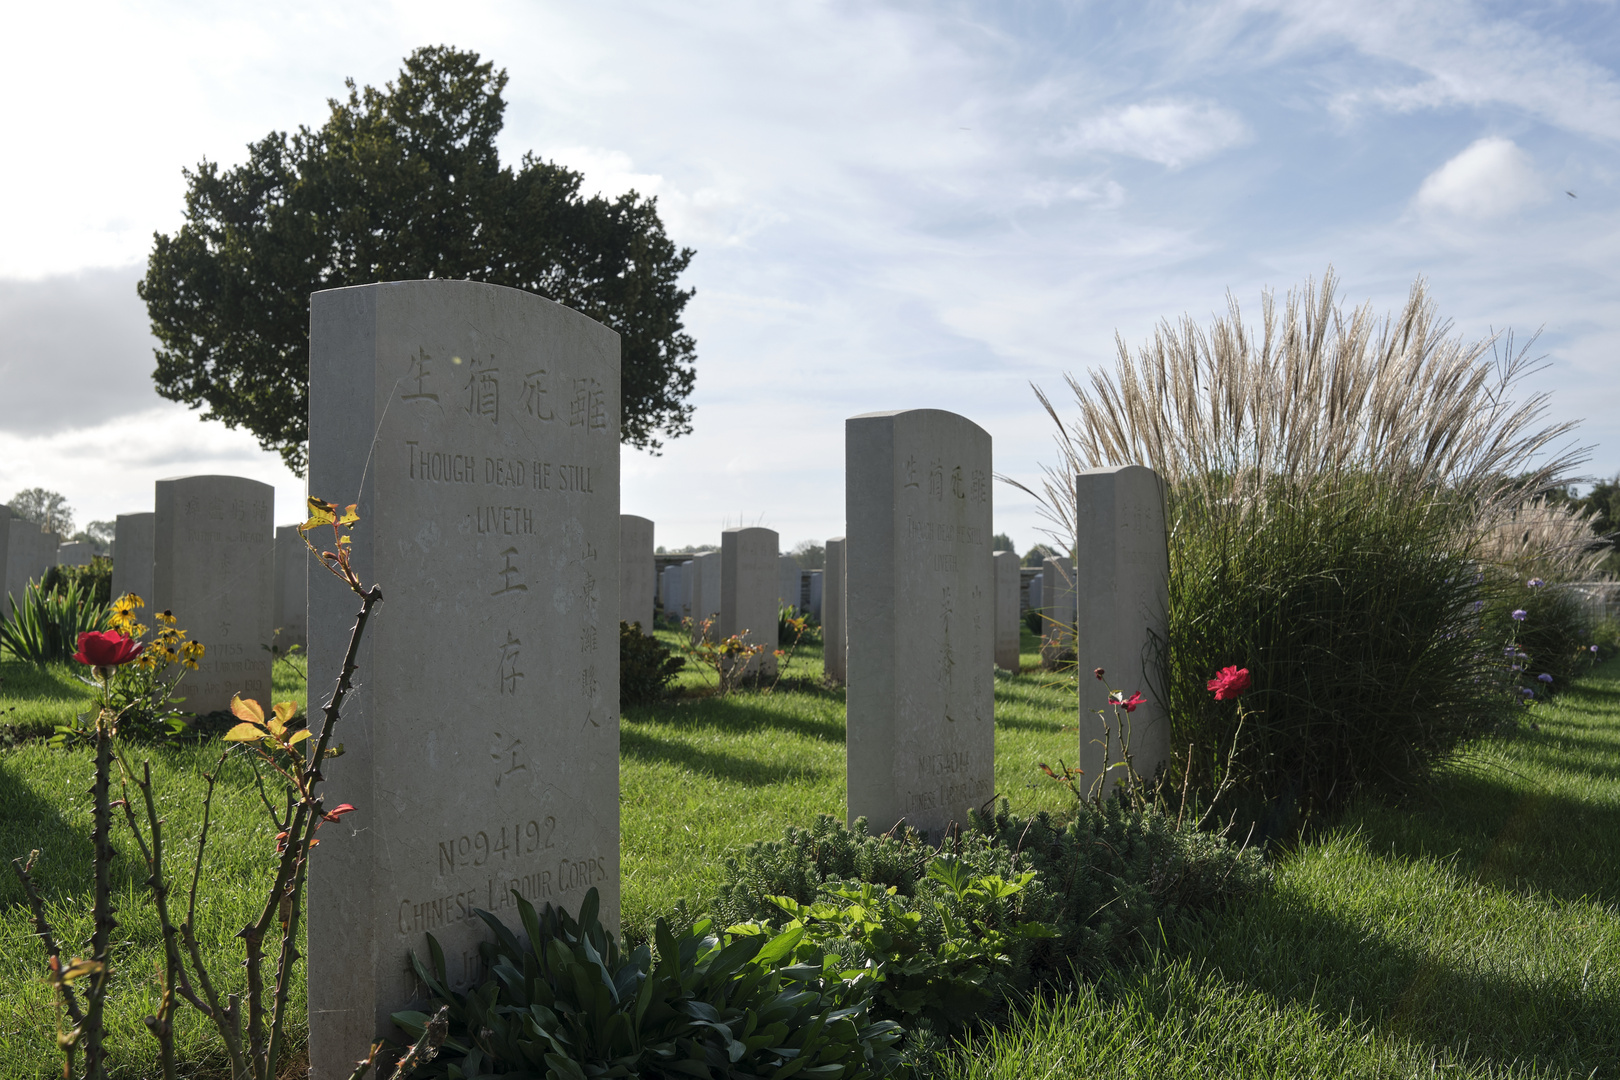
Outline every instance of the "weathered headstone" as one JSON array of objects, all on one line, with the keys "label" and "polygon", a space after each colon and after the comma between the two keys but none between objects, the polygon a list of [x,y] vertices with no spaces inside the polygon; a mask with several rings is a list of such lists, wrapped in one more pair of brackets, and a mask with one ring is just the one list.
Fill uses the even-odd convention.
[{"label": "weathered headstone", "polygon": [[1049,557],[1044,564],[1042,592],[1044,632],[1041,653],[1043,666],[1050,669],[1060,666],[1075,650],[1076,596],[1075,560],[1068,557]]},{"label": "weathered headstone", "polygon": [[677,565],[666,565],[660,575],[659,595],[661,608],[667,618],[679,620],[680,614],[678,597],[679,591],[678,581],[682,569]]},{"label": "weathered headstone", "polygon": [[273,486],[246,478],[217,474],[160,479],[155,486],[153,593],[150,610],[174,612],[178,627],[206,648],[197,670],[187,673],[181,687],[185,711],[198,714],[227,710],[234,695],[253,699],[268,707],[272,688],[272,657],[265,647],[271,644],[273,627]]},{"label": "weathered headstone", "polygon": [[155,514],[150,511],[117,515],[115,523],[115,546],[111,588],[114,599],[132,592],[149,605],[154,602],[153,573]]},{"label": "weathered headstone", "polygon": [[819,623],[821,619],[824,570],[811,570],[806,573],[804,607]]},{"label": "weathered headstone", "polygon": [[720,640],[719,629],[722,591],[721,552],[715,551],[697,554],[691,564],[690,608],[693,621],[692,639],[694,643],[706,636],[709,641]]},{"label": "weathered headstone", "polygon": [[[1030,581],[1028,593],[1030,610],[1044,615],[1043,592],[1044,573],[1038,573]],[[1040,623],[1044,628],[1044,617]]]},{"label": "weathered headstone", "polygon": [[993,565],[995,581],[995,625],[994,664],[1005,670],[1017,673],[1020,668],[1020,605],[1021,593],[1020,558],[1014,551],[998,551],[993,554]]},{"label": "weathered headstone", "polygon": [[682,618],[697,618],[694,602],[697,579],[697,566],[695,560],[687,560],[681,564],[681,573],[678,585],[679,589],[679,603]]},{"label": "weathered headstone", "polygon": [[776,531],[760,527],[723,529],[721,551],[717,557],[720,563],[719,639],[723,640],[739,634],[746,644],[763,646],[763,652],[748,663],[745,674],[771,676],[778,670],[775,654],[778,643],[779,611],[776,600],[779,582],[777,557],[779,538]]},{"label": "weathered headstone", "polygon": [[61,540],[59,534],[44,531],[38,524],[14,515],[5,525],[8,533],[5,578],[6,594],[19,605],[24,604],[28,583],[41,581],[49,567],[55,564],[56,552]]},{"label": "weathered headstone", "polygon": [[644,517],[620,514],[620,621],[631,624],[639,624],[644,635],[653,636],[654,584],[654,522]]},{"label": "weathered headstone", "polygon": [[[463,989],[481,975],[476,943],[487,938],[475,906],[516,923],[513,893],[575,911],[591,886],[601,889],[603,923],[616,933],[619,907],[618,667],[619,455],[619,338],[580,313],[522,291],[464,280],[386,282],[316,293],[310,301],[310,491],[359,508],[353,559],[362,580],[379,584],[386,599],[363,640],[358,679],[337,734],[347,752],[326,766],[328,804],[349,801],[357,811],[326,831],[310,871],[308,918],[310,1058],[316,1080],[346,1077],[374,1037],[394,1033],[388,1015],[422,996],[407,966],[410,951],[424,956],[429,930],[443,946],[451,986]],[[311,701],[330,694],[360,601],[329,576],[311,569]]]},{"label": "weathered headstone", "polygon": [[95,549],[93,544],[85,541],[68,541],[58,545],[56,553],[56,565],[73,567],[90,565],[95,555]]},{"label": "weathered headstone", "polygon": [[779,586],[778,591],[778,605],[792,608],[797,615],[803,606],[801,597],[804,573],[797,560],[793,556],[784,554],[778,557]]},{"label": "weathered headstone", "polygon": [[[1076,478],[1077,522],[1077,663],[1082,674],[1103,667],[1108,684],[1128,696],[1140,690],[1147,700],[1132,713],[1120,712],[1128,731],[1133,768],[1148,780],[1170,756],[1170,723],[1160,695],[1157,648],[1162,648],[1167,626],[1169,572],[1163,489],[1156,473],[1139,465],[1082,471]],[[1089,779],[1103,774],[1105,766],[1123,760],[1120,730],[1104,731],[1104,724],[1116,728],[1111,708],[1099,717],[1095,710],[1103,706],[1101,686],[1087,675],[1080,679],[1080,765]]]},{"label": "weathered headstone", "polygon": [[825,568],[822,576],[821,613],[825,674],[840,683],[847,682],[845,596],[846,540],[842,536],[827,540],[825,547]]},{"label": "weathered headstone", "polygon": [[276,632],[274,644],[280,655],[286,656],[294,645],[308,653],[308,578],[314,559],[296,526],[280,526],[275,531],[275,574],[273,626]]},{"label": "weathered headstone", "polygon": [[991,436],[966,418],[936,409],[859,415],[846,421],[847,785],[850,818],[866,817],[871,830],[885,831],[902,821],[937,838],[951,821],[990,799],[994,793],[993,632]]},{"label": "weathered headstone", "polygon": [[[0,504],[0,589],[8,588],[11,581],[11,557],[12,553],[11,534],[13,514],[9,507]],[[4,594],[0,592],[0,618],[10,617],[11,605]]]}]

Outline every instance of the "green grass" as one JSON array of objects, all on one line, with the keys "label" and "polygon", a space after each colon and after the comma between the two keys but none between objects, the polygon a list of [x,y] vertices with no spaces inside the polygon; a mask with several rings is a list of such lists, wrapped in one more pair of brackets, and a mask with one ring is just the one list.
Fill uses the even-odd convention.
[{"label": "green grass", "polygon": [[1170,935],[1163,950],[1138,969],[1038,1004],[1006,1030],[987,1034],[947,1060],[949,1077],[1144,1076],[1620,1076],[1620,663],[1611,663],[1535,717],[1540,729],[1483,744],[1444,772],[1423,799],[1398,807],[1362,804],[1334,828],[1278,861],[1275,892],[1209,923]]}]

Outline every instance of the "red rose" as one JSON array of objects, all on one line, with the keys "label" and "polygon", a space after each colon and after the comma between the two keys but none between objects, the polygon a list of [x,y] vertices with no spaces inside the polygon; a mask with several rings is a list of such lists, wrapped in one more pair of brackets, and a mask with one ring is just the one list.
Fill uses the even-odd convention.
[{"label": "red rose", "polygon": [[1214,693],[1215,700],[1236,699],[1250,687],[1250,674],[1248,669],[1229,666],[1222,669],[1207,684],[1207,688]]},{"label": "red rose", "polygon": [[1139,705],[1145,702],[1145,698],[1140,692],[1136,692],[1130,699],[1122,701],[1121,704],[1128,713],[1134,712],[1135,708]]},{"label": "red rose", "polygon": [[143,645],[115,631],[81,632],[77,638],[78,650],[74,657],[78,662],[95,667],[116,667],[136,659],[144,649]]}]

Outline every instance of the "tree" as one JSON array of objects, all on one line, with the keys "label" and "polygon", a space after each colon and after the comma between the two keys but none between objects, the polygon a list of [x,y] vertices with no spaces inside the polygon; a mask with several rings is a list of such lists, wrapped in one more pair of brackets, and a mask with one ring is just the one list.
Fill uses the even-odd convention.
[{"label": "tree", "polygon": [[349,79],[347,101],[329,100],[330,114],[322,128],[273,133],[249,147],[249,161],[228,171],[207,160],[188,171],[185,222],[175,235],[155,234],[146,276],[138,287],[160,344],[154,379],[159,394],[206,410],[204,417],[247,429],[300,473],[305,465],[307,433],[308,296],[315,291],[384,280],[461,277],[534,291],[598,319],[622,335],[622,442],[657,453],[661,438],[690,434],[696,345],[682,327],[681,312],[694,293],[675,282],[694,254],[667,239],[653,199],[631,192],[613,200],[580,197],[581,174],[525,153],[518,168],[500,166],[494,141],[503,124],[505,75],[471,52],[434,46],[413,51],[395,83],[358,90]]},{"label": "tree", "polygon": [[1016,552],[1016,546],[1008,534],[1001,533],[993,534],[991,547],[993,552],[1005,551]]},{"label": "tree", "polygon": [[805,540],[796,545],[790,552],[803,570],[825,570],[825,549],[823,545],[813,540]]},{"label": "tree", "polygon": [[64,496],[59,493],[38,487],[23,490],[14,495],[7,505],[18,516],[52,532],[66,535],[72,533],[74,520],[73,513]]}]

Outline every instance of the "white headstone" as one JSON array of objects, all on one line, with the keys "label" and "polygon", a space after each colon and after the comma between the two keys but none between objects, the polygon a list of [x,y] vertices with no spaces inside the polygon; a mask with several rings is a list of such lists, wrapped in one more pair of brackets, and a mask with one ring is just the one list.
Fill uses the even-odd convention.
[{"label": "white headstone", "polygon": [[[1132,713],[1121,715],[1128,724],[1133,768],[1147,780],[1170,758],[1170,723],[1159,692],[1164,682],[1158,670],[1158,649],[1163,647],[1167,626],[1169,572],[1163,489],[1155,472],[1139,465],[1082,471],[1076,478],[1079,564],[1077,568],[1078,611],[1076,644],[1080,691],[1080,765],[1089,781],[1110,764],[1122,760],[1120,731],[1104,732],[1104,718],[1097,715],[1103,689],[1088,673],[1100,666],[1109,685],[1129,696],[1140,691],[1147,700]],[[1108,724],[1114,726],[1112,710],[1104,709]]]},{"label": "white headstone", "polygon": [[[1042,594],[1044,618],[1044,631],[1041,651],[1043,667],[1054,668],[1061,664],[1065,655],[1075,650],[1076,597],[1075,584],[1075,561],[1068,557],[1048,557],[1044,564]],[[1088,672],[1090,667],[1081,664]]]},{"label": "white headstone", "polygon": [[687,560],[681,564],[681,573],[678,584],[679,592],[678,599],[682,618],[697,618],[694,602],[696,594],[697,578],[697,569],[695,560]]},{"label": "white headstone", "polygon": [[[345,1078],[372,1039],[392,1032],[388,1015],[419,999],[407,954],[426,956],[426,931],[443,944],[450,984],[463,989],[480,976],[478,907],[515,921],[514,893],[576,911],[590,886],[601,890],[603,924],[616,932],[619,912],[618,660],[619,462],[619,341],[616,333],[578,313],[530,293],[463,280],[388,282],[316,293],[310,301],[310,492],[359,507],[353,558],[362,581],[378,583],[385,598],[363,641],[358,679],[337,734],[347,751],[325,767],[327,803],[352,802],[357,812],[326,829],[310,870],[308,902],[310,1057],[315,1078]],[[321,701],[332,688],[360,601],[322,570],[311,569],[311,701]]]},{"label": "white headstone", "polygon": [[784,554],[778,557],[779,582],[778,593],[778,605],[792,608],[795,614],[799,613],[802,606],[801,597],[804,573],[797,560],[793,556]]},{"label": "white headstone", "polygon": [[695,556],[691,564],[690,606],[693,620],[693,642],[698,641],[706,622],[708,640],[719,640],[719,629],[722,588],[721,555],[718,551],[701,553]]},{"label": "white headstone", "polygon": [[939,409],[861,415],[846,421],[847,635],[847,784],[849,817],[866,817],[873,831],[885,831],[902,821],[937,838],[951,821],[965,821],[966,810],[989,801],[994,795],[993,632],[991,441],[989,434],[962,416]]},{"label": "white headstone", "polygon": [[88,566],[95,556],[95,549],[92,543],[84,541],[69,541],[58,545],[56,555],[56,566]]},{"label": "white headstone", "polygon": [[806,610],[819,622],[821,618],[824,570],[811,570],[806,573],[806,590],[807,598],[805,604]]},{"label": "white headstone", "polygon": [[155,486],[153,588],[150,611],[173,611],[178,627],[206,648],[197,670],[187,673],[180,689],[185,711],[199,714],[229,709],[233,695],[253,699],[268,707],[272,686],[270,646],[273,628],[273,535],[274,487],[258,481],[235,476],[201,475],[158,480]]},{"label": "white headstone", "polygon": [[620,514],[620,618],[623,623],[639,624],[644,635],[652,636],[654,629],[653,623],[655,571],[654,552],[654,523],[647,518]]},{"label": "white headstone", "polygon": [[[1043,586],[1044,574],[1036,574],[1031,580],[1029,586],[1029,610],[1040,613],[1044,613],[1043,596]],[[1044,618],[1041,625],[1044,626]]]},{"label": "white headstone", "polygon": [[847,682],[846,653],[845,583],[846,559],[846,541],[843,536],[827,540],[825,547],[825,568],[822,576],[821,607],[822,634],[824,645],[824,669],[827,676],[841,684]]},{"label": "white headstone", "polygon": [[681,572],[681,567],[677,565],[665,565],[660,575],[660,605],[665,616],[677,620],[681,617],[677,599],[679,591],[677,583]]},{"label": "white headstone", "polygon": [[779,577],[777,558],[779,538],[775,531],[760,527],[724,529],[719,556],[720,570],[719,636],[721,640],[740,634],[746,644],[763,646],[763,652],[748,664],[747,674],[771,676],[778,670],[775,654],[778,643],[779,611],[777,600]]},{"label": "white headstone", "polygon": [[276,631],[275,646],[284,657],[294,645],[308,653],[308,580],[313,558],[297,527],[293,525],[277,527],[275,538],[275,582],[273,627]]},{"label": "white headstone", "polygon": [[1014,551],[999,551],[992,554],[995,583],[995,621],[994,664],[1005,670],[1016,673],[1020,668],[1020,609],[1021,589],[1020,558]]},{"label": "white headstone", "polygon": [[28,583],[41,581],[50,566],[54,565],[60,538],[58,534],[43,531],[40,525],[15,515],[5,522],[0,522],[7,529],[8,537],[5,570],[5,593],[19,605],[24,604]]},{"label": "white headstone", "polygon": [[155,515],[152,511],[117,515],[115,523],[115,551],[112,576],[112,594],[114,599],[132,592],[149,605],[154,602],[153,583],[153,571]]}]

